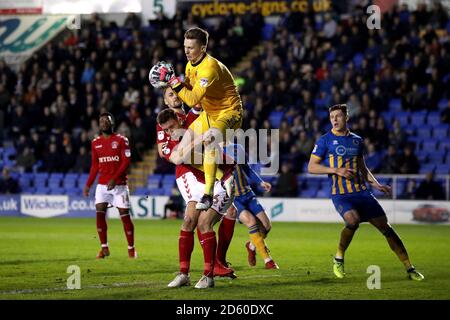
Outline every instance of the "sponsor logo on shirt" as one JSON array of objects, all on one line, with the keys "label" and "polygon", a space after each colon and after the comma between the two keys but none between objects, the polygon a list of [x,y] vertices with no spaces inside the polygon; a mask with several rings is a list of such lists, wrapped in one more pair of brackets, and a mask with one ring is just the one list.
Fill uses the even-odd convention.
[{"label": "sponsor logo on shirt", "polygon": [[201,78],[200,81],[200,86],[203,87],[207,87],[208,83],[208,79],[206,78]]},{"label": "sponsor logo on shirt", "polygon": [[120,160],[119,156],[108,156],[104,157],[100,157],[99,160],[100,163],[111,162],[119,162]]},{"label": "sponsor logo on shirt", "polygon": [[165,136],[164,131],[158,131],[158,140],[163,140]]}]

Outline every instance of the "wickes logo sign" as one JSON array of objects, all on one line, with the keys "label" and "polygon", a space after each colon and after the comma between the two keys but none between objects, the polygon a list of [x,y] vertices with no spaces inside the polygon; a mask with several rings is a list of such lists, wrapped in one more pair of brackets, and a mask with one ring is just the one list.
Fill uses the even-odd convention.
[{"label": "wickes logo sign", "polygon": [[22,213],[31,216],[44,218],[49,217],[65,214],[68,212],[68,196],[53,196],[23,195],[21,198],[21,209]]}]

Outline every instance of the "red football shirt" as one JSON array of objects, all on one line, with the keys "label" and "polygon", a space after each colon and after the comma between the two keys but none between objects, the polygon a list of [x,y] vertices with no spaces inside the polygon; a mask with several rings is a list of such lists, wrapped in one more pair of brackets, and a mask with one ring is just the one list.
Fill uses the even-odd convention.
[{"label": "red football shirt", "polygon": [[109,137],[105,137],[101,135],[93,140],[91,144],[91,158],[92,156],[91,168],[88,180],[86,186],[91,187],[95,180],[98,172],[99,175],[98,184],[102,184],[106,185],[111,179],[115,179],[116,185],[125,185],[127,182],[127,170],[130,164],[131,157],[131,153],[128,139],[120,134],[114,133]]},{"label": "red football shirt", "polygon": [[[181,121],[182,125],[183,128],[187,128],[195,119],[197,119],[201,111],[195,110],[197,109],[192,108],[187,114],[183,113],[176,113],[178,117]],[[164,143],[170,140],[170,135],[166,134],[165,132],[157,122],[156,127],[157,144],[159,144]],[[185,124],[190,123],[187,125]]]},{"label": "red football shirt", "polygon": [[[200,182],[205,183],[204,178],[204,173],[197,169],[188,165],[184,164],[176,165],[176,169],[175,173],[177,178],[181,177],[184,174],[188,172],[193,172],[194,174]],[[174,149],[179,143],[179,141],[170,139],[170,135],[167,135],[163,129],[158,125],[167,140],[157,143],[164,143],[162,151],[164,158],[169,161],[171,155]],[[200,113],[194,109],[192,109],[185,115],[183,114],[184,119],[183,118],[182,128],[187,129],[191,123],[197,119]]]}]

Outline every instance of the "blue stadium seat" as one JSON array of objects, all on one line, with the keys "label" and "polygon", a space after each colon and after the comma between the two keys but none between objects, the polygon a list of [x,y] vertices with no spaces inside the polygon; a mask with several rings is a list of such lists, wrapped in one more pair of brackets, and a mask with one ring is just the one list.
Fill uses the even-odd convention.
[{"label": "blue stadium seat", "polygon": [[49,179],[57,179],[61,180],[64,176],[64,173],[51,173],[49,177]]},{"label": "blue stadium seat", "polygon": [[157,188],[160,186],[160,182],[162,177],[162,175],[158,174],[153,174],[148,176],[147,185],[148,188]]},{"label": "blue stadium seat", "polygon": [[353,61],[355,68],[359,69],[361,66],[364,59],[364,55],[361,53],[356,53],[353,57]]},{"label": "blue stadium seat", "polygon": [[82,194],[82,189],[80,188],[74,187],[70,187],[68,188],[64,188],[66,192],[67,195],[76,196],[78,196]]},{"label": "blue stadium seat", "polygon": [[419,174],[425,174],[433,171],[436,167],[436,165],[434,164],[422,164],[419,171]]},{"label": "blue stadium seat", "polygon": [[22,187],[21,192],[23,194],[34,194],[35,192],[35,187],[28,186],[26,187]]},{"label": "blue stadium seat", "polygon": [[446,137],[448,138],[441,139],[439,143],[439,149],[443,151],[450,151],[450,138]]},{"label": "blue stadium seat", "polygon": [[450,166],[450,154],[449,152],[445,158],[444,163]]},{"label": "blue stadium seat", "polygon": [[438,174],[444,174],[446,175],[450,173],[450,166],[447,164],[439,164],[436,166],[436,170],[435,173]]},{"label": "blue stadium seat", "polygon": [[428,163],[434,164],[438,165],[443,163],[443,161],[445,153],[444,151],[433,151],[435,152],[430,152],[428,156]]},{"label": "blue stadium seat", "polygon": [[391,111],[384,111],[379,114],[384,118],[386,124],[391,124],[393,120],[394,116],[394,113]]},{"label": "blue stadium seat", "polygon": [[416,133],[418,137],[425,139],[427,139],[431,137],[432,127],[426,126],[421,126],[417,129]]},{"label": "blue stadium seat", "polygon": [[335,50],[328,50],[325,56],[325,60],[329,63],[335,61],[336,57],[336,55]]},{"label": "blue stadium seat", "polygon": [[438,102],[438,108],[441,110],[445,109],[447,107],[448,101],[447,99],[443,98]]},{"label": "blue stadium seat", "polygon": [[402,111],[402,106],[401,99],[395,98],[396,99],[391,99],[389,102],[389,108],[390,110],[395,112],[400,111]]},{"label": "blue stadium seat", "polygon": [[427,120],[427,124],[431,126],[436,126],[440,124],[441,124],[440,117],[440,116],[439,112],[430,112],[428,115]]},{"label": "blue stadium seat", "polygon": [[77,179],[71,179],[73,178],[67,179],[65,178],[62,182],[62,187],[66,188],[64,189],[76,188],[77,186]]},{"label": "blue stadium seat", "polygon": [[49,194],[50,190],[50,188],[46,187],[36,187],[34,194]]},{"label": "blue stadium seat", "polygon": [[312,179],[314,178],[310,179],[309,179],[304,187],[304,189],[318,189],[320,187],[321,183],[318,179]]},{"label": "blue stadium seat", "polygon": [[405,111],[400,111],[402,112],[397,112],[395,115],[395,119],[397,119],[402,127],[408,125],[409,123],[409,119],[410,117],[409,112]]},{"label": "blue stadium seat", "polygon": [[48,185],[50,188],[54,188],[62,186],[61,185],[61,180],[62,182],[61,178],[57,177],[53,177],[48,180]]},{"label": "blue stadium seat", "polygon": [[427,152],[432,152],[432,151],[436,150],[437,144],[438,141],[436,140],[430,139],[426,139],[428,140],[424,140],[422,144],[422,150],[429,151]]},{"label": "blue stadium seat", "polygon": [[25,187],[29,187],[31,186],[32,178],[25,176],[22,175],[18,180],[20,186],[23,190]]},{"label": "blue stadium seat", "polygon": [[56,188],[51,188],[50,187],[49,194],[56,195],[62,195],[66,194],[66,190],[64,188],[58,187],[54,187]]},{"label": "blue stadium seat", "polygon": [[142,195],[144,196],[149,194],[149,192],[148,188],[144,187],[138,187],[138,189],[137,187],[133,193],[135,195]]},{"label": "blue stadium seat", "polygon": [[263,28],[262,31],[262,36],[264,40],[270,40],[272,37],[275,30],[275,25],[267,23],[266,23]]},{"label": "blue stadium seat", "polygon": [[47,187],[47,180],[45,179],[34,179],[33,185],[37,188],[43,187]]},{"label": "blue stadium seat", "polygon": [[314,189],[307,189],[302,191],[301,194],[302,198],[315,198],[318,192],[318,189],[316,188]]},{"label": "blue stadium seat", "polygon": [[329,188],[321,188],[323,189],[319,189],[316,195],[317,198],[329,198],[331,196],[331,192],[330,192]]},{"label": "blue stadium seat", "polygon": [[418,138],[415,136],[416,132],[416,126],[412,124],[409,124],[402,127],[402,128],[407,135],[412,138]]},{"label": "blue stadium seat", "polygon": [[43,173],[35,173],[34,175],[34,179],[37,180],[48,179],[49,174],[45,172],[41,172]]},{"label": "blue stadium seat", "polygon": [[272,128],[279,128],[284,115],[284,112],[280,111],[272,111],[270,115],[269,116],[269,121],[271,125]]},{"label": "blue stadium seat", "polygon": [[411,117],[411,124],[417,126],[417,127],[421,126],[425,124],[425,120],[427,113],[426,111],[420,111],[412,113]]},{"label": "blue stadium seat", "polygon": [[79,176],[79,174],[77,173],[67,173],[66,175],[65,173],[64,180],[77,180]]},{"label": "blue stadium seat", "polygon": [[440,139],[447,137],[448,129],[448,125],[444,124],[442,124],[435,127],[434,126],[433,133],[433,138]]}]

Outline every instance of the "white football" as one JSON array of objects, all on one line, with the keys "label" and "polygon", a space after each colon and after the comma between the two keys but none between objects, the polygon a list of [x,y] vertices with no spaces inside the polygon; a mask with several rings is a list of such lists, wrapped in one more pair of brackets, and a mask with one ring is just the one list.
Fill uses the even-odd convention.
[{"label": "white football", "polygon": [[148,74],[150,84],[155,88],[163,88],[167,86],[167,83],[163,81],[160,80],[160,68],[161,64],[160,62],[156,64],[150,69],[149,74],[149,76]]}]

